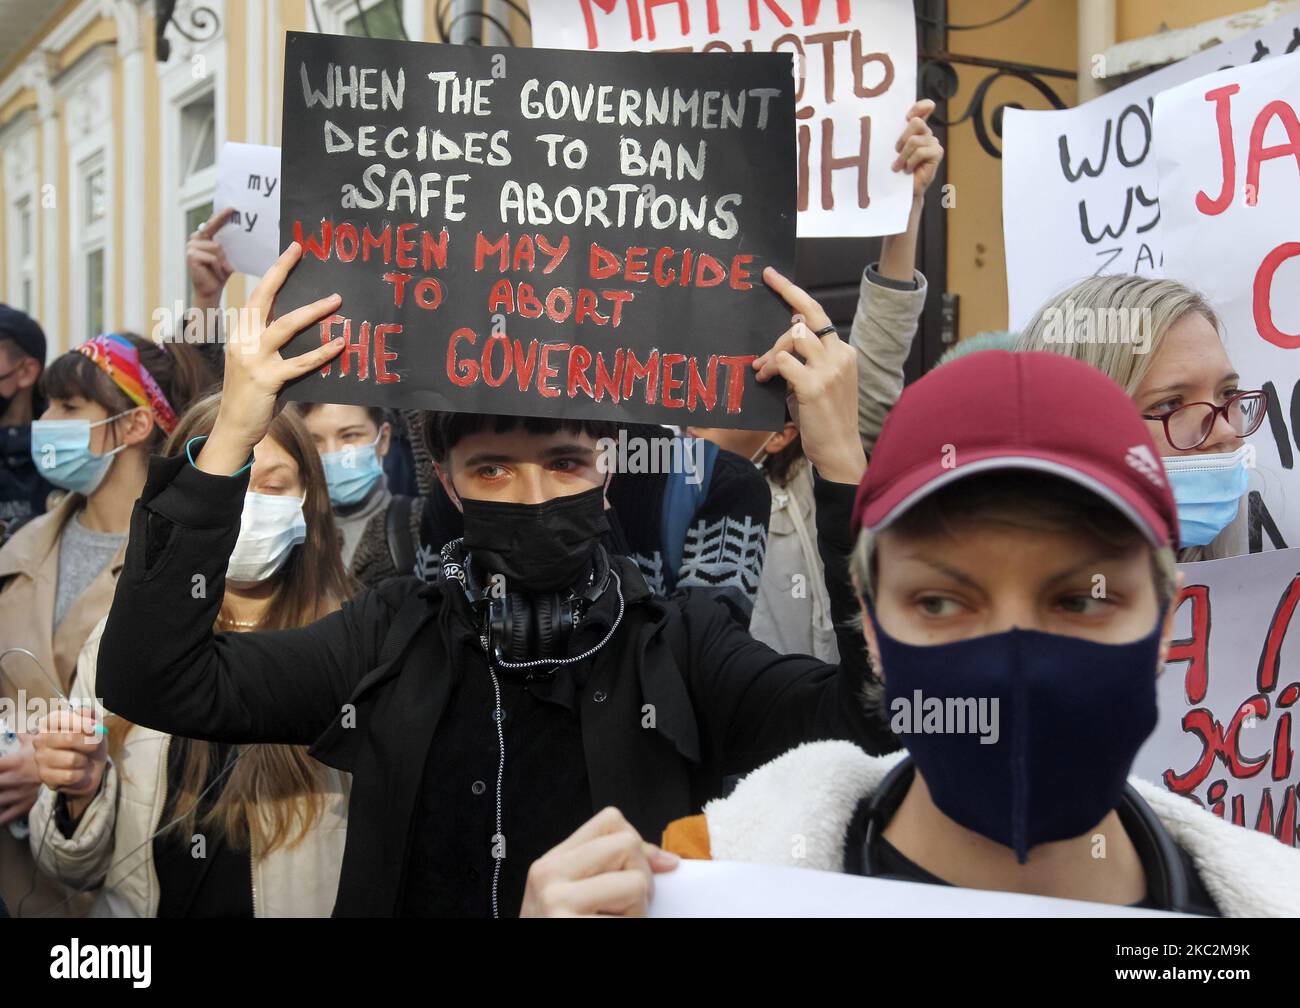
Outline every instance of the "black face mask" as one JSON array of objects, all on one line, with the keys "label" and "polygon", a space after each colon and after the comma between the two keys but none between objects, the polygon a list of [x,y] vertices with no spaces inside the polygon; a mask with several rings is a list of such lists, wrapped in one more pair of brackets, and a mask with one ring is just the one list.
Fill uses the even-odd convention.
[{"label": "black face mask", "polygon": [[550,592],[573,587],[589,569],[596,543],[609,526],[604,507],[603,485],[581,493],[555,498],[540,504],[522,504],[462,498],[465,547],[485,570],[505,576],[507,591]]}]

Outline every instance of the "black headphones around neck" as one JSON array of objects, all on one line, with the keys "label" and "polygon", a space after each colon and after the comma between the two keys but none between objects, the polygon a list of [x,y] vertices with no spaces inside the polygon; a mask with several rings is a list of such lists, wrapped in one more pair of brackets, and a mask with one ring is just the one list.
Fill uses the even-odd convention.
[{"label": "black headphones around neck", "polygon": [[610,562],[604,547],[597,543],[593,555],[593,566],[585,585],[564,591],[529,593],[499,589],[481,583],[472,555],[466,555],[464,566],[466,595],[475,611],[483,616],[490,649],[497,659],[512,663],[563,657],[583,611],[603,595],[610,582]]}]

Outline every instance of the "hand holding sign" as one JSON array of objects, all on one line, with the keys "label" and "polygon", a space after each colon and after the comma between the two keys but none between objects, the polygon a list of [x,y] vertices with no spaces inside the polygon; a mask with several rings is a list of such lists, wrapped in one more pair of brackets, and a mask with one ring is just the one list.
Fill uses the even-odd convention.
[{"label": "hand holding sign", "polygon": [[784,299],[793,312],[794,323],[770,349],[752,362],[760,384],[778,373],[788,382],[787,404],[799,430],[805,452],[816,469],[827,481],[858,484],[866,468],[866,460],[857,431],[857,365],[855,351],[841,340],[818,302],[770,266],[764,272],[764,281]]},{"label": "hand holding sign", "polygon": [[219,301],[226,282],[235,271],[220,243],[215,240],[215,233],[222,228],[233,212],[233,208],[226,208],[215,213],[202,225],[191,234],[186,247],[186,259],[190,279],[195,291],[195,300],[199,307],[214,307]]},{"label": "hand holding sign", "polygon": [[923,99],[912,106],[908,113],[907,124],[895,145],[898,156],[890,166],[894,172],[900,171],[913,175],[913,198],[916,203],[921,200],[936,176],[938,167],[944,156],[944,149],[928,125],[928,120],[935,110],[935,103],[929,99]]},{"label": "hand holding sign", "polygon": [[298,338],[290,353],[341,335],[346,345],[335,364],[285,390],[294,399],[481,413],[701,423],[772,430],[782,422],[780,383],[761,386],[748,366],[786,314],[758,283],[763,266],[786,268],[793,262],[795,166],[794,90],[789,53],[608,54],[444,45],[290,32],[286,40],[281,247],[296,239],[305,250],[285,292],[298,304],[331,290],[343,293],[348,309]]},{"label": "hand holding sign", "polygon": [[618,810],[609,806],[594,816],[530,867],[520,916],[525,917],[582,916],[645,916],[653,890],[653,875],[676,868],[678,857],[644,841]]},{"label": "hand holding sign", "polygon": [[328,364],[343,349],[341,337],[301,355],[285,359],[277,352],[296,332],[323,319],[339,308],[343,300],[335,293],[293,310],[269,323],[277,294],[302,253],[301,246],[292,242],[253,291],[247,306],[241,311],[238,328],[226,346],[223,394],[217,420],[196,461],[197,468],[213,474],[230,475],[245,463],[254,446],[263,439],[276,411],[276,399],[284,384]]}]

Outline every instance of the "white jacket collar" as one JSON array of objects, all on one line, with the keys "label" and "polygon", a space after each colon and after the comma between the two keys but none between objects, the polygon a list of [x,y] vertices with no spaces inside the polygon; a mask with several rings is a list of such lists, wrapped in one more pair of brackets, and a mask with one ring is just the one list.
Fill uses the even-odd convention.
[{"label": "white jacket collar", "polygon": [[[843,871],[847,830],[860,801],[874,793],[905,752],[874,758],[846,740],[805,743],[752,772],[740,782],[730,796],[705,805],[712,858]],[[1211,897],[1225,916],[1300,916],[1300,852],[1268,835],[1230,824],[1188,800],[1137,777],[1129,780],[1178,845],[1190,855]]]}]

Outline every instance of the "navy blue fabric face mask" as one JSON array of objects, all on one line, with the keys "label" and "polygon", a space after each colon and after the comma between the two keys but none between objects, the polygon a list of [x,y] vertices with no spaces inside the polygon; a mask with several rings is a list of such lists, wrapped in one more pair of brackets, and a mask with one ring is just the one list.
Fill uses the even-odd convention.
[{"label": "navy blue fabric face mask", "polygon": [[1161,622],[1141,640],[1119,645],[1097,643],[1069,636],[1019,629],[939,645],[917,646],[897,641],[884,632],[872,611],[885,679],[887,718],[916,763],[937,808],[957,823],[1013,850],[1022,865],[1031,846],[1078,836],[1094,827],[1119,804],[1132,761],[1157,722],[1156,678]]}]

